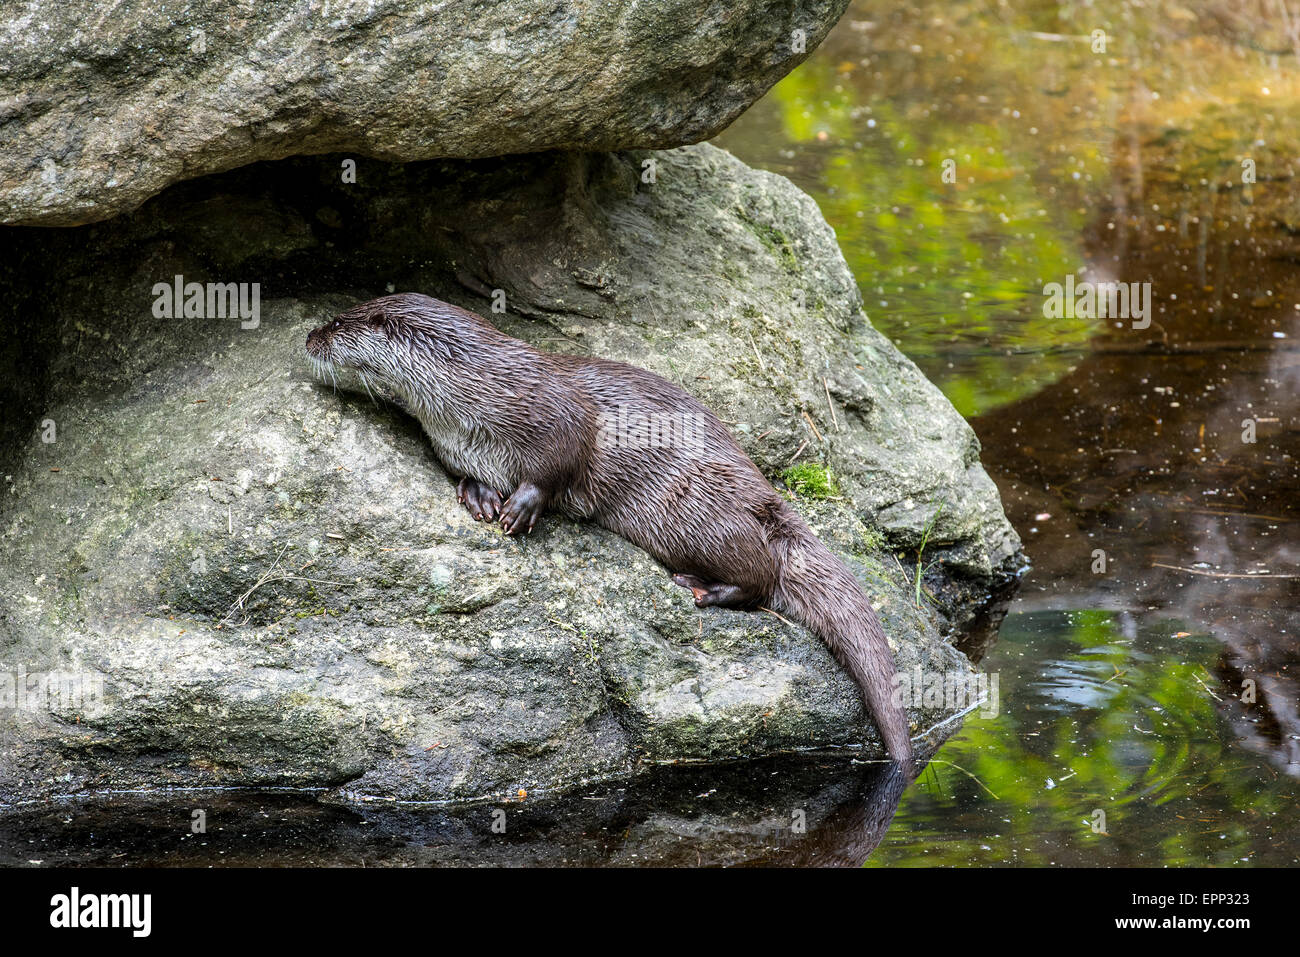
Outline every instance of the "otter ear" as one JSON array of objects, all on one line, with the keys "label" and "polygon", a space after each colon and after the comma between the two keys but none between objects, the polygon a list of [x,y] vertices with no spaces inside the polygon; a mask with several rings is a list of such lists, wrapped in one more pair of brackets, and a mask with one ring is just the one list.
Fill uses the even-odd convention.
[{"label": "otter ear", "polygon": [[396,327],[396,323],[382,311],[369,316],[367,320],[367,324],[386,335],[390,337]]}]

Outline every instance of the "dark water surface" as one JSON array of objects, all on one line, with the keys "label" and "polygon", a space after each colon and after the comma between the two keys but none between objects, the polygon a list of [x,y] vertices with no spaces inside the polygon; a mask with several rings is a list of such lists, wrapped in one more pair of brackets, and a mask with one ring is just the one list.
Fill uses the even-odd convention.
[{"label": "dark water surface", "polygon": [[[62,804],[44,804],[0,817],[0,865],[51,866],[720,866],[774,864],[789,866],[854,866],[862,863],[885,834],[907,781],[890,765],[851,766],[842,761],[757,762],[723,768],[666,770],[634,788],[600,787],[556,801],[530,797],[517,803],[448,808],[330,806],[305,793],[178,792]],[[196,812],[201,812],[206,831],[196,833]]]},{"label": "dark water surface", "polygon": [[[994,643],[971,651],[998,681],[997,716],[973,715],[911,787],[883,767],[807,761],[670,773],[637,790],[595,789],[562,801],[526,800],[508,811],[506,834],[491,833],[491,806],[446,811],[332,808],[305,794],[182,794],[43,807],[0,819],[0,863],[187,864],[524,864],[1223,865],[1294,865],[1300,857],[1300,200],[1295,178],[1300,158],[1300,41],[1265,3],[893,3],[857,2],[817,53],[716,141],[751,164],[784,174],[814,196],[837,232],[872,321],[918,362],[972,423],[1033,564]],[[1044,315],[1045,285],[1073,280],[1151,283],[1150,321]],[[191,833],[193,810],[207,811],[208,833]]]}]

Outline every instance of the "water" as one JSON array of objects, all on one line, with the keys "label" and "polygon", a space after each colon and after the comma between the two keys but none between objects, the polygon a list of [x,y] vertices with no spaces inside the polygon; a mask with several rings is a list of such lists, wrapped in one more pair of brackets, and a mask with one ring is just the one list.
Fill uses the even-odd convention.
[{"label": "water", "polygon": [[187,792],[124,796],[87,803],[45,804],[0,817],[0,866],[94,865],[99,866],[720,866],[776,864],[794,866],[862,864],[886,832],[906,781],[888,765],[850,766],[841,761],[760,762],[719,768],[664,770],[631,789],[608,785],[554,801],[529,797],[516,803],[450,807],[332,806],[303,793]]},{"label": "water", "polygon": [[[785,174],[814,196],[836,230],[873,322],[920,364],[978,430],[988,467],[1034,562],[994,643],[967,649],[999,682],[998,715],[973,716],[911,787],[877,766],[793,760],[722,769],[668,771],[637,789],[594,788],[562,800],[530,798],[507,810],[506,833],[493,834],[490,807],[429,810],[330,807],[311,794],[187,793],[46,806],[0,819],[0,863],[405,865],[474,864],[1287,865],[1300,859],[1300,262],[1300,196],[1293,181],[1300,152],[1300,44],[1282,23],[1237,3],[871,3],[856,3],[815,55],[716,140],[749,163]],[[1152,283],[1150,320],[1044,316],[1044,286],[1075,280]],[[207,833],[194,833],[194,811],[206,812]]]},{"label": "water", "polygon": [[[987,465],[1034,564],[981,668],[1000,677],[1001,714],[972,720],[937,755],[974,776],[938,766],[910,789],[871,864],[1280,865],[1300,860],[1300,292],[1300,198],[1293,181],[1300,148],[1300,87],[1295,42],[1278,23],[1237,4],[871,3],[857,3],[812,58],[717,140],[747,162],[785,174],[816,198],[839,236],[872,320],[927,372],[977,429]],[[1084,280],[1152,284],[1151,320],[1044,316],[1044,287]]]}]

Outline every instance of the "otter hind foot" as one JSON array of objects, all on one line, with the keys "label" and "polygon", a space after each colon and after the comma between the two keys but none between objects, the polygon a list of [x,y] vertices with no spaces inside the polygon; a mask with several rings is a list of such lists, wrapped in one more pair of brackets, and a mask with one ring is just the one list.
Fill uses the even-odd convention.
[{"label": "otter hind foot", "polygon": [[761,601],[762,595],[741,586],[718,582],[709,582],[697,576],[685,574],[675,574],[671,577],[674,583],[691,590],[697,607],[717,607],[739,609],[749,609],[754,607]]},{"label": "otter hind foot", "polygon": [[528,481],[519,485],[509,497],[501,510],[501,524],[507,535],[529,534],[545,510],[547,503],[547,495],[537,486]]},{"label": "otter hind foot", "polygon": [[503,497],[494,489],[472,478],[467,477],[461,479],[457,487],[457,499],[477,521],[492,521],[502,512]]}]

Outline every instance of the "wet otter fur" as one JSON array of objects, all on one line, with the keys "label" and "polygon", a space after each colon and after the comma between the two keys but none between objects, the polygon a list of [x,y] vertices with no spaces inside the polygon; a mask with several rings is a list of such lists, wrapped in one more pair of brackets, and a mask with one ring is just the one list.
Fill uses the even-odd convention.
[{"label": "wet otter fur", "polygon": [[[320,376],[354,375],[363,387],[389,392],[421,422],[440,460],[458,483],[458,498],[477,520],[498,520],[508,534],[527,534],[548,508],[602,525],[651,554],[671,571],[674,582],[691,590],[696,605],[746,609],[765,605],[796,620],[820,636],[859,685],[889,753],[898,762],[910,762],[912,751],[905,714],[893,694],[894,662],[878,619],[854,575],[827,549],[748,458],[714,414],[683,389],[650,372],[617,361],[542,352],[503,333],[474,313],[421,294],[398,294],[360,304],[307,335],[306,352]],[[655,436],[646,431],[646,422],[663,426]]]}]

